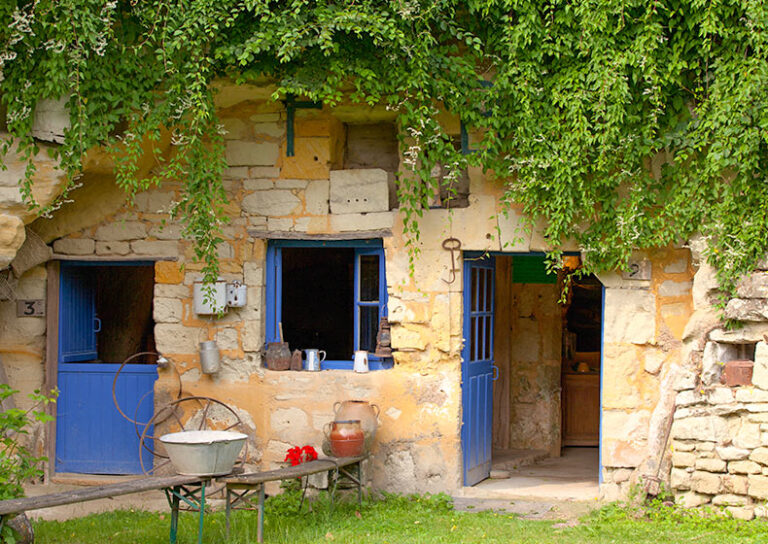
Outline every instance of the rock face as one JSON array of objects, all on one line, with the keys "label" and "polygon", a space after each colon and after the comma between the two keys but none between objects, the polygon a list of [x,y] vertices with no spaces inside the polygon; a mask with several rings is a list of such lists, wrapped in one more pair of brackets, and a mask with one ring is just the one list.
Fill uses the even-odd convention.
[{"label": "rock face", "polygon": [[[392,170],[365,162],[345,163],[345,124],[326,110],[296,112],[294,154],[287,154],[285,106],[265,101],[271,92],[258,86],[224,86],[216,98],[225,128],[228,167],[222,180],[229,199],[223,241],[218,247],[223,278],[244,283],[248,302],[219,318],[201,318],[194,313],[191,288],[201,269],[180,224],[163,223],[180,190],[178,183],[152,188],[136,196],[131,207],[112,177],[110,159],[97,150],[89,154],[81,187],[71,193],[75,203],[60,208],[51,219],[35,219],[21,202],[16,184],[22,166],[11,159],[9,172],[0,172],[0,264],[10,261],[23,241],[26,223],[62,258],[156,260],[153,300],[154,343],[178,371],[185,391],[227,399],[254,422],[254,463],[265,469],[281,464],[289,446],[310,444],[319,449],[336,400],[367,398],[382,408],[371,474],[378,488],[395,491],[451,491],[461,486],[461,351],[464,343],[461,257],[445,250],[442,242],[451,237],[461,240],[462,251],[532,252],[549,247],[540,224],[528,230],[519,208],[501,209],[499,184],[470,168],[468,208],[428,210],[419,219],[419,255],[410,264],[402,220],[393,191]],[[709,331],[717,322],[715,277],[694,248],[639,252],[632,258],[649,266],[642,280],[618,272],[600,275],[604,290],[602,365],[602,495],[619,499],[644,476],[663,472],[671,464],[671,486],[686,505],[712,504],[747,510],[768,491],[768,396],[768,347],[764,343],[768,273],[745,278],[727,311],[751,322],[743,329]],[[396,368],[360,375],[339,370],[319,373],[278,372],[263,368],[261,357],[267,320],[265,284],[275,280],[267,266],[268,235],[296,238],[318,235],[355,239],[372,230],[382,230],[388,306]],[[509,384],[509,412],[520,415],[510,427],[528,447],[559,451],[562,333],[555,286],[549,285],[514,292],[514,344],[509,348],[520,380]],[[15,307],[2,303],[1,344],[15,350],[14,365],[37,369],[25,389],[42,384],[45,318],[15,319]],[[718,383],[723,362],[748,356],[756,342],[754,386],[733,390]],[[40,155],[34,194],[49,203],[59,191],[64,178],[50,159]],[[203,375],[199,366],[198,343],[215,338],[221,351],[221,370],[216,376]],[[22,294],[28,298],[45,298],[45,270],[39,266],[23,277]],[[155,390],[158,399],[173,398],[179,385],[174,372],[161,370]],[[346,109],[347,123],[391,120],[391,113],[366,111],[356,118]],[[54,141],[59,130],[53,121],[38,128]],[[672,455],[666,456],[666,436],[672,417]],[[366,157],[376,157],[367,140]]]},{"label": "rock face", "polygon": [[[729,330],[716,326],[700,330],[689,338],[693,354],[700,354],[701,365],[695,381],[678,393],[674,424],[672,428],[672,450],[688,453],[673,453],[673,461],[679,468],[696,467],[690,478],[678,471],[672,474],[671,485],[681,503],[702,505],[707,504],[724,507],[736,517],[747,519],[754,517],[757,502],[768,498],[768,431],[768,345],[763,337],[768,333],[768,282],[766,272],[756,272],[740,281],[738,288],[738,297],[726,302],[725,317],[747,322],[745,326]],[[731,388],[721,384],[722,368],[728,361],[754,359],[752,385]],[[714,299],[701,297],[698,305],[705,309],[708,300]],[[696,492],[696,501],[691,501],[691,490]],[[694,281],[694,291],[698,280],[698,274]]]}]

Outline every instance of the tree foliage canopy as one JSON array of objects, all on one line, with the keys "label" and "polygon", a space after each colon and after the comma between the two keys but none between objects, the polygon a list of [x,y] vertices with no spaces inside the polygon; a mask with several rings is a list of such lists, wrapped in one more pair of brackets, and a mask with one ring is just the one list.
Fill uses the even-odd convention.
[{"label": "tree foliage canopy", "polygon": [[[271,80],[277,83],[276,99],[291,93],[333,105],[344,99],[367,104],[385,104],[397,113],[407,162],[417,175],[400,179],[400,196],[409,229],[437,182],[429,174],[438,161],[453,173],[476,164],[507,180],[505,200],[522,204],[530,217],[547,219],[547,236],[555,244],[573,236],[585,250],[587,271],[624,266],[632,249],[677,244],[699,230],[709,239],[712,259],[726,288],[766,253],[768,100],[768,3],[748,0],[465,0],[11,0],[0,5],[0,90],[7,112],[7,127],[29,158],[35,145],[29,133],[35,106],[39,99],[67,96],[72,125],[59,152],[63,165],[74,176],[87,149],[100,144],[116,150],[118,182],[131,193],[167,179],[180,179],[187,188],[176,209],[212,273],[221,220],[223,145],[211,90],[213,78],[227,76],[242,82]],[[140,141],[159,137],[162,126],[172,130],[175,151],[149,179],[135,179]],[[458,153],[437,119],[441,108],[457,115],[483,138],[474,154]]]}]

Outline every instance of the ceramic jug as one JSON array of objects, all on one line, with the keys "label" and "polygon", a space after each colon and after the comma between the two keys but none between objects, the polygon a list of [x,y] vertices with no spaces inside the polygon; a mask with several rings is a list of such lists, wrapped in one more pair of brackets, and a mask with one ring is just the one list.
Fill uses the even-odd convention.
[{"label": "ceramic jug", "polygon": [[268,344],[265,355],[265,359],[267,366],[270,370],[288,370],[290,367],[291,353],[287,342],[272,342]]},{"label": "ceramic jug", "polygon": [[378,417],[380,410],[376,404],[371,404],[367,401],[363,400],[349,400],[341,402],[334,403],[334,420],[360,420],[362,429],[365,437],[365,451],[370,451],[375,437],[378,425]]},{"label": "ceramic jug", "polygon": [[337,457],[355,457],[361,455],[364,450],[364,434],[359,420],[344,420],[342,421],[336,421],[326,424],[324,431],[326,436],[329,440],[332,454]]},{"label": "ceramic jug", "polygon": [[363,350],[355,351],[353,370],[359,373],[365,373],[369,371],[368,352]]}]

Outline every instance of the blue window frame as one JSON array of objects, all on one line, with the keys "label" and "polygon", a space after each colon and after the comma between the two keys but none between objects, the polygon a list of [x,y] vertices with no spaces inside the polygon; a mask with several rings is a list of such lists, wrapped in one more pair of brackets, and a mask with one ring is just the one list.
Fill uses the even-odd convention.
[{"label": "blue window frame", "polygon": [[[285,292],[290,283],[283,274],[292,273],[284,265],[284,251],[300,249],[317,250],[322,248],[347,250],[353,271],[346,286],[343,279],[337,280],[335,289],[348,288],[350,292],[338,294],[340,300],[349,301],[349,311],[352,323],[340,323],[339,326],[348,327],[353,350],[365,350],[369,352],[369,366],[371,370],[379,370],[393,367],[390,358],[379,358],[373,355],[376,345],[376,335],[380,318],[387,315],[387,299],[384,252],[380,239],[367,240],[329,241],[273,240],[269,242],[266,263],[266,342],[279,342],[279,323],[283,322],[283,303],[297,293]],[[321,368],[336,370],[352,369],[354,352],[350,352],[348,360],[337,355],[324,361]],[[322,337],[316,345],[291,345],[292,349],[318,348],[324,349]],[[323,259],[318,259],[315,264],[318,268],[324,266]],[[312,285],[311,289],[322,289],[322,285]],[[291,342],[288,331],[286,331],[286,341]]]}]

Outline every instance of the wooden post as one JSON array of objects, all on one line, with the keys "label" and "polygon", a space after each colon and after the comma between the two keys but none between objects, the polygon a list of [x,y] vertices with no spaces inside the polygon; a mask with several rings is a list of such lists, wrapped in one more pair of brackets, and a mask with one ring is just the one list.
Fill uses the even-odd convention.
[{"label": "wooden post", "polygon": [[493,399],[492,447],[499,449],[511,449],[510,422],[510,375],[511,371],[510,352],[511,302],[512,257],[507,256],[497,256],[496,261],[496,293],[495,308],[494,353],[495,364],[499,370],[499,378],[494,382]]}]

